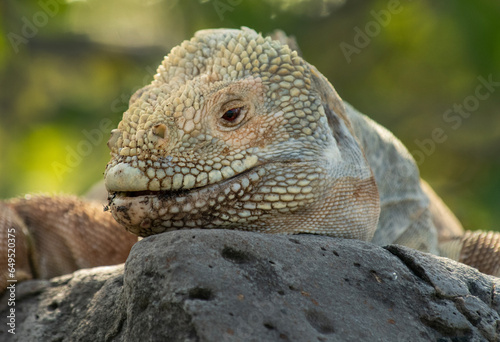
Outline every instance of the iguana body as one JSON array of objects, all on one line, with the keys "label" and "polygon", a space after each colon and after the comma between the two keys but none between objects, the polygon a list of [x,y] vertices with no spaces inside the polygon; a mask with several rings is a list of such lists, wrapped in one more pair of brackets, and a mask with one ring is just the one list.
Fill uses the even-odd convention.
[{"label": "iguana body", "polygon": [[[225,29],[198,31],[194,38],[173,49],[159,68],[153,83],[135,94],[117,129],[113,131],[108,144],[112,157],[105,171],[105,182],[109,195],[109,208],[115,219],[129,231],[142,237],[171,230],[196,227],[234,229],[283,234],[310,233],[366,240],[382,245],[396,243],[436,254],[450,256],[499,276],[499,234],[464,234],[461,225],[427,184],[421,182],[415,162],[404,146],[388,131],[342,101],[326,78],[282,42],[263,37],[252,30],[244,28],[240,30]],[[98,234],[92,240],[101,240]]]},{"label": "iguana body", "polygon": [[[0,202],[0,228],[2,235],[0,239],[0,283],[2,291],[5,287],[7,279],[19,281],[32,278],[49,278],[75,271],[81,268],[85,268],[122,263],[126,258],[133,244],[137,241],[137,237],[123,230],[109,214],[103,212],[103,205],[97,202],[89,201],[83,201],[73,196],[26,196],[25,198],[15,199],[4,203]],[[16,272],[11,272],[12,267]]]}]

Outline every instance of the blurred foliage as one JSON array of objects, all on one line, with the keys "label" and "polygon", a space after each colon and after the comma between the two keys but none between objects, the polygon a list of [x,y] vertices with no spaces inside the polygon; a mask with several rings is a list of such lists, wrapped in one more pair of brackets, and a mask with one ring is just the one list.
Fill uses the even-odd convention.
[{"label": "blurred foliage", "polygon": [[[85,1],[35,0],[27,1],[3,0],[0,6],[0,198],[22,195],[27,192],[82,193],[100,179],[109,157],[105,143],[111,128],[117,125],[132,93],[150,82],[158,64],[169,50],[201,28],[249,26],[265,34],[279,28],[296,37],[306,59],[327,76],[343,98],[394,132],[418,159],[422,174],[469,229],[500,229],[500,87],[494,88],[487,99],[481,100],[471,113],[459,122],[447,120],[445,113],[474,95],[480,77],[500,81],[500,5],[496,0],[417,1],[305,0],[248,1],[234,0],[89,0]],[[440,128],[447,139],[434,143],[433,152],[429,143],[435,128]],[[342,47],[347,44],[357,50],[346,57]]]}]

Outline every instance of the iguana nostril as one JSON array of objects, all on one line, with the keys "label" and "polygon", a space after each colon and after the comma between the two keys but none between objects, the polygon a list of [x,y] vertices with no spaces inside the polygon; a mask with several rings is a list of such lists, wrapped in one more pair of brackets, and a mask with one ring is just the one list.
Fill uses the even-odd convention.
[{"label": "iguana nostril", "polygon": [[152,131],[154,135],[165,140],[167,132],[167,128],[165,124],[160,124],[153,126]]},{"label": "iguana nostril", "polygon": [[111,135],[107,143],[108,148],[111,150],[113,150],[113,148],[116,148],[116,144],[118,140],[121,135],[121,130],[117,129],[113,129],[111,132]]}]

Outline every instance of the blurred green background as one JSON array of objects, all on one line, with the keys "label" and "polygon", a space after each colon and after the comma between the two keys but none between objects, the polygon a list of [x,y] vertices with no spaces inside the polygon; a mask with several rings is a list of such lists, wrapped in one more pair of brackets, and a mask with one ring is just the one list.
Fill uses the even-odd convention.
[{"label": "blurred green background", "polygon": [[[253,1],[231,0],[91,0],[83,1],[37,0],[29,1],[1,0],[0,12],[0,198],[18,196],[27,192],[82,193],[100,179],[109,157],[106,145],[110,129],[117,125],[132,93],[151,81],[157,66],[169,50],[201,28],[249,26],[265,34],[279,28],[296,37],[306,59],[327,76],[342,97],[396,134],[416,157],[423,176],[436,190],[468,229],[500,229],[500,87],[493,82],[500,82],[500,2],[496,0],[415,1],[307,0]],[[489,89],[482,85],[480,78],[492,80]]]}]

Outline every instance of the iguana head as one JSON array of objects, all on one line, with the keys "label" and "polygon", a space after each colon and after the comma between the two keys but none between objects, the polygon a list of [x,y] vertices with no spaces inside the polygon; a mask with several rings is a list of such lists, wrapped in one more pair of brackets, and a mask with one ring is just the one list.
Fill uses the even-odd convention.
[{"label": "iguana head", "polygon": [[370,239],[377,223],[379,209],[377,189],[370,169],[344,115],[342,103],[327,80],[286,45],[261,36],[251,29],[222,29],[198,31],[192,39],[172,49],[159,68],[152,84],[134,94],[118,128],[113,130],[108,145],[111,151],[111,159],[106,168],[105,181],[109,194],[109,206],[115,219],[133,233],[144,236],[170,230],[194,227],[207,228],[230,228],[279,233],[316,233],[363,239]]}]

